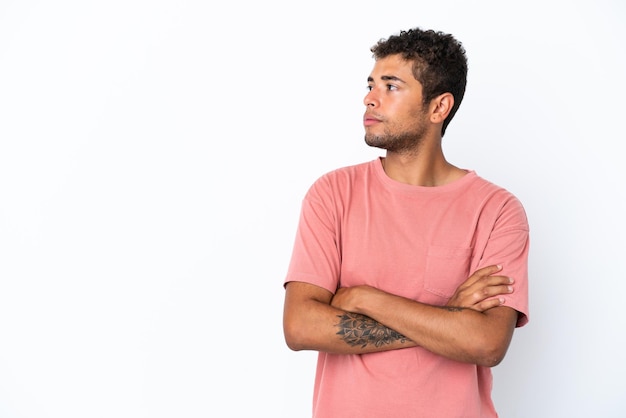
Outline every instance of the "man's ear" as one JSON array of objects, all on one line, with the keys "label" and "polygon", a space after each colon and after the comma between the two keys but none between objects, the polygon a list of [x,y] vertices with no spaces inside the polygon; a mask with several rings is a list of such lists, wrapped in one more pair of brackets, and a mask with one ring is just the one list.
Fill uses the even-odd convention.
[{"label": "man's ear", "polygon": [[430,119],[432,123],[443,123],[446,118],[449,114],[454,104],[454,96],[450,93],[444,93],[434,98],[431,102],[431,113]]}]

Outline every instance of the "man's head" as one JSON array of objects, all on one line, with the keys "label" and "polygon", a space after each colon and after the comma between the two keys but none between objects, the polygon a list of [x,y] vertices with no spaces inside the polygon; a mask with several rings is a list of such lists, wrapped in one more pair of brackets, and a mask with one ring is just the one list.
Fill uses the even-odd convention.
[{"label": "man's head", "polygon": [[451,93],[454,98],[454,104],[449,114],[443,123],[441,135],[443,136],[448,125],[459,107],[465,92],[467,76],[467,59],[463,45],[451,35],[431,30],[422,30],[418,28],[413,28],[381,40],[371,48],[374,58],[378,60],[393,55],[400,55],[403,59],[412,62],[412,70],[413,76],[422,86],[423,104],[427,105],[431,100],[443,93]]}]

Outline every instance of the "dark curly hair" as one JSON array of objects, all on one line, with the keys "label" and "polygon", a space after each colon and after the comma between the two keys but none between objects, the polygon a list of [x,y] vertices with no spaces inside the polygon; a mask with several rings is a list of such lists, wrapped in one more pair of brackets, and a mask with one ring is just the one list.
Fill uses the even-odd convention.
[{"label": "dark curly hair", "polygon": [[442,127],[442,136],[459,107],[465,92],[467,77],[467,59],[464,47],[452,35],[437,31],[413,28],[391,36],[387,39],[382,39],[370,49],[376,60],[400,53],[404,59],[413,62],[413,77],[423,85],[423,104],[427,104],[434,98],[441,94],[448,92],[454,96],[454,104]]}]

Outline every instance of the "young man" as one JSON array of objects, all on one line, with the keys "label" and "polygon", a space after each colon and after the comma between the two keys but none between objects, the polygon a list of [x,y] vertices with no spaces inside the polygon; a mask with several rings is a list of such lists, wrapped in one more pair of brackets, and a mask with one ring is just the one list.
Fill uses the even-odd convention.
[{"label": "young man", "polygon": [[527,218],[520,202],[511,193],[479,177],[474,171],[459,168],[446,161],[441,144],[445,130],[460,104],[465,91],[467,64],[464,47],[449,34],[415,28],[382,40],[372,47],[375,63],[368,80],[364,119],[366,144],[386,150],[386,157],[326,173],[313,184],[304,198],[294,248],[285,283],[284,335],[291,350],[319,350],[313,407],[314,418],[497,417],[491,397],[492,376],[490,369],[504,358],[515,328],[528,322],[527,262],[529,239]]}]

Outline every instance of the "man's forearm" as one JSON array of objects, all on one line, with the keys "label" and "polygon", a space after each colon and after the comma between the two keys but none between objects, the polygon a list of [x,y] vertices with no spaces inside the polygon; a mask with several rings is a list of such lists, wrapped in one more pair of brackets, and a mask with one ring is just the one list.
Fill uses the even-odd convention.
[{"label": "man's forearm", "polygon": [[287,344],[292,350],[312,350],[340,354],[363,354],[412,347],[417,345],[405,336],[362,314],[348,312],[329,305],[330,295],[326,301],[323,291],[313,299],[306,294],[302,297],[302,289],[313,289],[305,284],[295,283],[289,285],[285,307],[284,324],[284,332]]},{"label": "man's forearm", "polygon": [[336,325],[338,329],[337,335],[347,344],[352,347],[359,347],[362,349],[374,347],[379,348],[386,348],[397,345],[397,343],[404,344],[412,343],[407,337],[395,331],[364,315],[355,313],[347,312],[341,315],[338,315],[339,321]]},{"label": "man's forearm", "polygon": [[369,317],[405,336],[416,344],[434,353],[459,361],[488,366],[494,366],[502,360],[510,342],[515,324],[517,313],[510,308],[502,307],[493,308],[485,312],[479,312],[468,308],[431,306],[369,288],[363,294],[365,299],[359,296],[354,300],[360,300],[353,310]]}]

